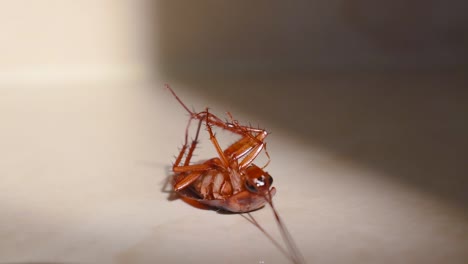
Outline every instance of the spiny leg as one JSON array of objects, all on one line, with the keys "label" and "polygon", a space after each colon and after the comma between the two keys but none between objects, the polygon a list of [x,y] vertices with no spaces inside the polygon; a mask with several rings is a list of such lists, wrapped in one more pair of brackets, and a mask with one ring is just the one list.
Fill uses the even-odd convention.
[{"label": "spiny leg", "polygon": [[184,163],[184,166],[186,166],[190,164],[190,161],[193,155],[194,149],[195,151],[196,146],[198,143],[198,139],[201,126],[202,122],[202,120],[200,120],[197,127],[197,131],[194,140],[193,140],[188,153],[186,159]]},{"label": "spiny leg", "polygon": [[[243,161],[241,162],[242,166],[240,167],[245,167],[249,165],[260,153],[262,149],[263,149],[268,159],[266,163],[262,168],[267,167],[271,159],[269,154],[266,148],[266,142],[263,140],[270,134],[266,130],[258,128],[254,128],[249,126],[243,126],[236,124],[241,131],[244,131],[245,136],[252,141],[248,144],[251,146],[246,145],[243,147],[241,143],[240,146],[236,146],[238,142],[240,143],[242,140],[246,141],[247,139],[242,139],[239,141],[233,144],[225,150],[225,153],[229,153],[230,150],[232,153],[236,153],[238,159],[247,154],[252,156],[245,157]],[[252,132],[258,134],[255,136],[253,136]]]},{"label": "spiny leg", "polygon": [[[197,180],[204,172],[204,170],[201,171],[192,171],[187,175],[186,175],[180,179],[177,179],[173,187],[176,192],[178,192],[187,187]],[[206,170],[210,169],[208,168],[204,169]]]},{"label": "spiny leg", "polygon": [[260,153],[263,148],[264,150],[265,143],[262,143],[253,148],[244,158],[240,163],[239,161],[239,168],[242,169],[248,167],[253,161]]},{"label": "spiny leg", "polygon": [[[165,88],[169,90],[171,93],[187,112],[189,113],[190,117],[187,127],[186,132],[186,144],[187,140],[188,128],[192,119],[197,119],[202,120],[206,118],[207,123],[209,122],[211,124],[238,134],[245,135],[246,131],[250,132],[261,133],[266,132],[265,130],[244,126],[240,126],[237,121],[233,119],[232,115],[228,111],[228,115],[231,120],[231,124],[223,121],[215,115],[208,112],[208,110],[196,113],[188,108],[177,95],[171,87],[167,84],[165,84]],[[248,135],[253,138],[253,135]],[[208,121],[208,117],[210,120]]]},{"label": "spiny leg", "polygon": [[[201,176],[205,174],[210,171],[214,171],[223,166],[218,158],[214,158],[209,160],[202,164],[199,164],[184,166],[175,167],[174,172],[179,173],[176,176],[182,175],[174,184],[174,190],[179,191],[187,187],[197,180]],[[183,173],[188,173],[186,176],[181,174]]]},{"label": "spiny leg", "polygon": [[173,172],[178,173],[183,173],[191,171],[189,174],[180,179],[175,180],[174,187],[175,191],[179,191],[184,188],[185,188],[195,181],[202,173],[211,168],[205,164],[193,165],[189,165],[195,149],[198,142],[199,132],[201,128],[202,120],[200,120],[197,129],[195,137],[192,142],[188,152],[183,166],[179,166],[182,158],[187,148],[187,143],[185,143],[182,149],[173,166]]},{"label": "spiny leg", "polygon": [[230,113],[227,114],[230,116],[231,122],[225,122],[215,115],[208,112],[208,107],[206,110],[195,114],[191,117],[194,119],[205,119],[208,124],[219,127],[222,129],[227,130],[242,136],[247,136],[254,140],[257,140],[254,133],[259,134],[264,134],[265,138],[269,133],[263,129],[256,128],[248,126],[243,126],[239,124],[237,120],[233,120]]},{"label": "spiny leg", "polygon": [[178,156],[177,157],[174,163],[173,164],[172,168],[173,172],[174,172],[176,168],[178,168],[180,163],[182,159],[185,154],[185,152],[187,148],[187,144],[184,144],[181,149]]},{"label": "spiny leg", "polygon": [[[198,142],[199,131],[200,131],[202,121],[200,120],[198,125],[196,134],[194,139],[191,144],[186,158],[184,162],[184,166],[190,165],[189,164],[191,159],[194,151]],[[187,149],[188,145],[187,140],[188,128],[187,126],[186,137],[185,142],[181,149],[179,154],[176,159],[176,160],[173,165],[173,170],[175,173],[175,169],[180,166],[179,165]]]},{"label": "spiny leg", "polygon": [[174,185],[174,190],[179,191],[185,188],[195,181],[199,177],[203,174],[203,172],[210,169],[209,165],[203,164],[193,165],[189,165],[193,155],[193,151],[194,151],[197,145],[198,141],[198,135],[200,134],[200,130],[202,121],[200,120],[198,123],[197,132],[194,139],[191,144],[183,165],[184,166],[179,166],[181,160],[187,148],[187,144],[184,144],[180,153],[172,169],[176,173],[182,173],[191,172],[180,179],[175,180]]},{"label": "spiny leg", "polygon": [[[267,163],[262,167],[265,168],[269,164],[270,160],[270,156],[266,149],[266,144],[264,140],[268,134],[266,130],[244,126],[239,125],[237,121],[233,119],[232,115],[229,112],[227,113],[232,122],[230,123],[218,122],[219,118],[209,113],[208,114],[208,108],[205,112],[206,123],[208,127],[210,123],[219,126],[224,129],[226,129],[241,135],[244,136],[236,142],[232,144],[226,149],[224,151],[224,157],[227,157],[231,160],[237,160],[243,157],[245,158],[238,164],[239,168],[244,168],[250,165],[253,161],[260,153],[264,149],[265,153],[268,159]],[[217,119],[215,123],[208,117],[213,117]],[[211,127],[207,130],[211,131]],[[253,133],[257,133],[254,137]]]},{"label": "spiny leg", "polygon": [[[206,115],[206,126],[210,136],[210,140],[211,140],[215,148],[218,153],[221,162],[225,168],[228,168],[229,166],[229,162],[219,144],[211,128],[211,126],[208,121],[208,115]],[[207,114],[208,113],[208,109],[206,109]]]},{"label": "spiny leg", "polygon": [[[173,167],[173,171],[180,174],[185,173],[189,173],[178,179],[174,184],[174,190],[179,191],[187,187],[198,179],[202,175],[207,171],[215,169],[219,167],[223,167],[224,165],[219,159],[215,158],[206,163],[200,164],[190,165],[190,161],[192,157],[197,144],[200,130],[203,119],[199,119],[195,137],[191,144],[189,149],[185,160],[183,166],[179,166],[182,158],[187,148],[187,144],[184,145]],[[205,111],[208,113],[208,110]],[[205,116],[208,117],[208,115]]]},{"label": "spiny leg", "polygon": [[265,169],[269,164],[271,160],[270,156],[267,150],[267,145],[265,141],[264,146],[265,155],[266,155],[268,160],[267,161],[265,165],[260,168]]},{"label": "spiny leg", "polygon": [[[195,138],[195,139],[192,143],[191,149],[194,148],[194,141],[196,146],[196,141],[198,138],[200,128],[202,120],[202,119],[196,117],[196,116],[201,113],[196,113],[190,110],[177,95],[174,91],[170,86],[169,84],[165,84],[165,88],[168,89],[175,98],[189,114],[190,116],[189,120],[186,127],[185,139],[184,146],[182,149],[181,153],[186,153],[184,152],[187,147],[188,143],[188,134],[192,119],[199,119],[200,121]],[[193,150],[188,153],[192,152],[193,154]],[[185,165],[187,162],[186,160]],[[190,157],[191,159],[191,154]]]},{"label": "spiny leg", "polygon": [[[250,126],[242,126],[235,120],[230,112],[227,112],[227,114],[231,122],[232,123],[224,122],[216,116],[208,112],[208,108],[203,114],[205,114],[206,122],[211,124],[241,135],[243,137],[231,145],[226,149],[224,151],[225,156],[231,159],[239,159],[247,154],[254,149],[255,154],[251,155],[243,161],[244,167],[250,164],[258,155],[263,148],[268,159],[266,164],[262,167],[265,168],[269,164],[270,160],[270,156],[266,149],[266,144],[264,140],[268,134],[266,130],[258,128],[254,128]],[[258,148],[259,145],[263,147]],[[201,111],[197,115],[202,113]]]},{"label": "spiny leg", "polygon": [[259,145],[264,144],[263,139],[267,136],[266,132],[264,133],[259,134],[254,138],[253,139],[247,135],[245,135],[240,139],[229,146],[229,147],[224,150],[225,155],[229,157],[237,160],[248,154],[251,150]]},{"label": "spiny leg", "polygon": [[[268,158],[268,162],[263,168],[267,166],[270,161],[270,157],[265,147],[266,143],[262,140],[268,135],[268,132],[262,129],[239,125],[238,121],[234,119],[231,113],[227,112],[231,123],[225,122],[213,114],[209,113],[208,108],[204,111],[197,113],[190,110],[177,95],[167,83],[165,86],[173,95],[176,99],[190,115],[190,117],[186,129],[184,146],[179,154],[173,167],[173,169],[179,165],[187,148],[188,142],[188,134],[190,125],[192,119],[198,119],[199,122],[195,139],[191,145],[183,166],[189,165],[195,148],[196,146],[201,123],[204,119],[210,134],[210,139],[213,143],[224,165],[229,165],[226,156],[235,155],[231,158],[237,159],[247,155],[241,163],[243,167],[247,166],[258,156],[263,148]],[[241,135],[243,138],[233,144],[224,151],[224,155],[221,153],[219,145],[211,130],[210,124],[232,132]],[[254,135],[255,132],[258,135]]]}]

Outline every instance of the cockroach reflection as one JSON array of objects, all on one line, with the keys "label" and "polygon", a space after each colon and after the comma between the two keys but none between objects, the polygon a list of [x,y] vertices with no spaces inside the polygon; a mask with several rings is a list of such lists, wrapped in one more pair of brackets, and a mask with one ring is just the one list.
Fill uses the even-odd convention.
[{"label": "cockroach reflection", "polygon": [[[286,228],[274,207],[272,198],[277,191],[272,185],[273,179],[269,173],[264,170],[270,160],[266,147],[265,138],[269,135],[266,130],[240,124],[228,113],[229,120],[224,121],[210,112],[208,108],[200,112],[191,111],[166,83],[166,87],[189,114],[189,119],[185,133],[185,141],[172,167],[174,173],[172,183],[174,191],[183,197],[211,207],[234,213],[247,213],[248,217],[243,216],[261,230],[282,252],[288,256],[293,263],[303,263],[303,259]],[[270,205],[288,250],[284,250],[258,223],[249,212],[262,208],[266,204]],[[217,152],[217,156],[200,163],[192,163],[194,152],[199,142],[201,127],[205,127],[212,145]],[[223,150],[213,132],[213,126],[241,136],[238,140]],[[257,166],[254,161],[263,151],[269,159],[266,165],[262,167]],[[189,143],[188,136],[190,127],[194,120],[198,122],[194,139]]]}]

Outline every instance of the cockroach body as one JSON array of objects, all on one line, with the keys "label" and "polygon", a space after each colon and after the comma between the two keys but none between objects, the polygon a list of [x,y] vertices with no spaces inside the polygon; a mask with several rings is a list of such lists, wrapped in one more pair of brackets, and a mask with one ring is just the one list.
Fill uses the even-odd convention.
[{"label": "cockroach body", "polygon": [[[185,141],[172,167],[174,173],[172,181],[174,191],[182,197],[216,208],[235,213],[248,213],[269,204],[272,209],[283,238],[288,248],[289,253],[280,246],[256,221],[249,213],[251,219],[245,218],[256,226],[294,263],[303,263],[303,259],[273,205],[272,197],[276,194],[276,189],[272,187],[273,179],[264,169],[268,164],[270,158],[266,148],[265,139],[269,133],[265,130],[248,126],[242,126],[228,113],[230,121],[224,121],[209,112],[208,108],[200,112],[191,111],[179,98],[167,84],[166,87],[186,110],[190,116],[186,129]],[[206,126],[210,140],[216,151],[218,156],[197,164],[192,164],[191,160],[198,143],[199,136],[202,125]],[[213,132],[211,127],[217,127],[231,132],[241,136],[238,140],[223,150]],[[257,166],[253,162],[263,150],[269,160],[266,165],[262,167]],[[193,119],[198,121],[195,137],[189,145],[188,141],[188,132]]]}]

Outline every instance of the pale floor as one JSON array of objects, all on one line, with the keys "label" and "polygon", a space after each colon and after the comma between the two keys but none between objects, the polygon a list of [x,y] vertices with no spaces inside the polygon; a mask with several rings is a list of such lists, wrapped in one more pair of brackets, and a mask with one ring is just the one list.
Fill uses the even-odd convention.
[{"label": "pale floor", "polygon": [[[219,115],[229,110],[242,122],[258,123],[272,132],[267,141],[272,160],[267,169],[272,175],[278,191],[274,202],[308,263],[465,263],[468,258],[467,169],[467,104],[466,81],[463,76],[383,78],[346,77],[341,82],[329,76],[312,80],[291,78],[279,81],[245,80],[229,82],[171,81],[172,86],[186,103],[198,109],[208,106]],[[286,259],[261,232],[239,215],[228,215],[195,208],[178,199],[170,201],[170,194],[162,190],[172,161],[182,143],[187,117],[184,111],[163,87],[163,82],[114,84],[91,83],[42,88],[33,87],[1,88],[0,96],[0,263],[287,263]],[[253,213],[268,231],[279,240],[279,234],[269,207]],[[202,140],[202,151],[209,151],[211,146]]]}]

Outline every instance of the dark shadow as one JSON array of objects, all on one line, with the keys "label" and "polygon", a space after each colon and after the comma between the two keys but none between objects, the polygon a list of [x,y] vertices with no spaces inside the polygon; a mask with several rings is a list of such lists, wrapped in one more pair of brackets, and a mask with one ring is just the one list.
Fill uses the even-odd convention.
[{"label": "dark shadow", "polygon": [[468,207],[468,162],[468,123],[465,119],[468,115],[468,82],[462,74],[418,75],[400,75],[344,75],[323,77],[291,76],[287,77],[265,76],[261,78],[221,80],[204,80],[200,79],[176,80],[185,87],[189,87],[208,103],[214,101],[221,105],[227,105],[226,109],[217,109],[218,113],[227,110],[233,113],[247,114],[253,118],[252,123],[267,122],[314,149],[322,149],[333,153],[339,158],[377,170],[398,180],[434,194],[464,207]]},{"label": "dark shadow", "polygon": [[56,262],[38,261],[32,261],[24,262],[21,261],[17,262],[0,262],[0,264],[79,264],[75,262]]},{"label": "dark shadow", "polygon": [[173,201],[179,199],[179,197],[172,187],[171,184],[173,174],[172,171],[172,166],[168,165],[164,163],[158,163],[146,161],[138,161],[138,164],[149,167],[160,167],[158,168],[164,167],[164,171],[165,171],[163,179],[160,183],[161,187],[160,192],[168,194],[167,200],[169,201]]},{"label": "dark shadow", "polygon": [[167,165],[166,167],[165,165],[166,176],[162,184],[161,191],[163,193],[167,193],[168,195],[167,199],[168,201],[172,201],[180,199],[189,205],[196,208],[200,209],[209,210],[213,210],[213,209],[207,206],[196,201],[182,196],[178,194],[173,190],[172,185],[172,176],[173,178],[172,166]]},{"label": "dark shadow", "polygon": [[180,198],[174,190],[173,190],[171,182],[172,180],[173,174],[171,170],[173,168],[172,167],[168,165],[166,166],[165,167],[165,173],[166,177],[165,177],[161,188],[161,192],[163,193],[167,193],[168,195],[167,199],[168,201],[172,201],[176,200]]},{"label": "dark shadow", "polygon": [[215,212],[221,215],[241,215],[255,212],[260,210],[264,210],[263,209],[268,206],[265,206],[265,205],[261,207],[251,211],[245,213],[233,212],[221,209],[218,209],[214,208],[213,210],[217,211]]},{"label": "dark shadow", "polygon": [[[300,68],[282,67],[283,57],[279,55],[271,59],[272,68],[255,69],[255,61],[248,58],[259,54],[264,63],[271,51],[294,52],[294,59],[301,59],[293,49],[273,46],[275,39],[251,38],[255,43],[245,44],[251,34],[262,34],[257,32],[250,32],[248,26],[238,28],[219,14],[226,14],[229,7],[221,6],[218,14],[209,10],[203,10],[210,4],[192,5],[196,10],[167,1],[161,1],[157,8],[159,51],[161,55],[157,63],[165,75],[165,81],[177,83],[182,87],[173,87],[176,91],[189,86],[191,93],[203,98],[207,105],[215,102],[226,107],[212,110],[220,114],[225,111],[247,115],[254,120],[239,120],[245,122],[273,124],[275,129],[288,134],[309,148],[325,150],[340,159],[378,171],[394,179],[462,207],[468,208],[468,83],[466,61],[456,62],[457,70],[445,67],[426,69],[424,59],[410,71],[405,70],[404,61],[398,71],[374,69],[368,64],[365,71],[352,65],[345,65],[346,71],[309,68],[307,63],[296,63]],[[234,68],[232,60],[227,61],[225,65],[219,64],[226,52],[230,60],[239,54],[238,68]],[[229,29],[241,30],[232,34],[245,37],[236,41],[229,33]],[[254,26],[270,30],[268,24]],[[198,16],[209,13],[214,16]],[[163,88],[163,83],[154,88]],[[234,9],[235,14],[243,13]],[[211,41],[201,41],[204,37]]]}]

